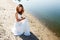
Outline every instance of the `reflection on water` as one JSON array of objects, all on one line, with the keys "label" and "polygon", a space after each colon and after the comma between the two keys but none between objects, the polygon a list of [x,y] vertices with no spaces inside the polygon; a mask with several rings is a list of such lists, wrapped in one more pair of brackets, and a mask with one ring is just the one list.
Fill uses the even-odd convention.
[{"label": "reflection on water", "polygon": [[51,30],[56,33],[57,33],[57,36],[60,36],[60,30],[59,32],[60,28],[60,0],[28,0],[30,1],[24,0],[20,0],[22,1],[18,3],[24,4],[23,5],[25,9],[26,10],[32,13],[32,15],[36,16],[40,21],[41,19],[43,23]]}]

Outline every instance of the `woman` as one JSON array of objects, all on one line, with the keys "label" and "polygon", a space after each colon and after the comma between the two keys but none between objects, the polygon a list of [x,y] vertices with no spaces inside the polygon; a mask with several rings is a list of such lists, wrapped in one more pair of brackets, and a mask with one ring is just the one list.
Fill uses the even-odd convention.
[{"label": "woman", "polygon": [[15,19],[16,17],[16,22],[14,23],[14,27],[12,29],[12,33],[13,31],[14,35],[20,35],[24,34],[26,36],[30,36],[30,30],[28,22],[28,20],[26,19],[27,18],[22,16],[24,12],[24,9],[22,4],[19,4],[16,8]]}]

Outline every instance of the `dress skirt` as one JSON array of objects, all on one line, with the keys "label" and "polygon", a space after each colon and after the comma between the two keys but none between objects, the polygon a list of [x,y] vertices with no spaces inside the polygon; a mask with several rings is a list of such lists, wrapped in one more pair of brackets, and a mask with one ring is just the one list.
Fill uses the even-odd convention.
[{"label": "dress skirt", "polygon": [[29,36],[30,34],[30,27],[27,19],[25,19],[19,22],[15,22],[14,24],[14,27],[12,29],[13,34],[14,32],[14,35],[20,35],[24,34],[25,36]]}]

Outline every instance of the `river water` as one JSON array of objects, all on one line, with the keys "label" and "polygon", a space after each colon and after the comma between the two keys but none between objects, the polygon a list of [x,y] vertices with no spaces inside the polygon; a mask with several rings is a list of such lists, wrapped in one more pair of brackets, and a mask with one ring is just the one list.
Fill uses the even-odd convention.
[{"label": "river water", "polygon": [[25,9],[26,10],[36,17],[41,21],[42,21],[45,26],[49,28],[49,29],[55,33],[55,36],[56,34],[59,38],[60,36],[60,0],[22,0],[19,2],[16,1],[17,5],[19,3],[23,4],[23,5]]}]

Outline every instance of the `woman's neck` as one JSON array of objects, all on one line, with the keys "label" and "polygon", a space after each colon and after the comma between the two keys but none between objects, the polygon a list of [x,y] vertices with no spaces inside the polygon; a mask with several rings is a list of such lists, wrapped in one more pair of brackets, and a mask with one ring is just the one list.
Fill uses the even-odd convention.
[{"label": "woman's neck", "polygon": [[20,13],[19,11],[18,14],[22,15],[21,11]]}]

